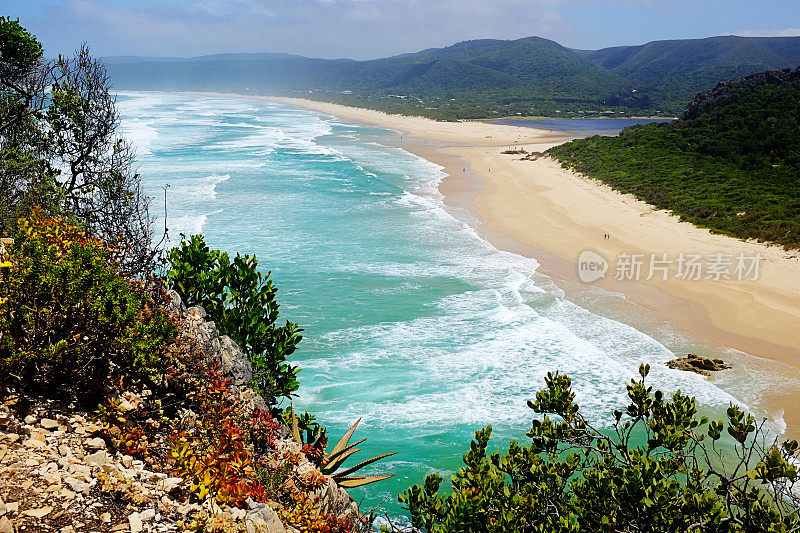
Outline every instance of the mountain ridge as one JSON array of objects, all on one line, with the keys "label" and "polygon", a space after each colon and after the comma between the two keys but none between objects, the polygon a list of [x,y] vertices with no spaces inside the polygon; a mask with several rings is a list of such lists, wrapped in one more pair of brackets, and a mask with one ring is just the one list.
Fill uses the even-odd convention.
[{"label": "mountain ridge", "polygon": [[[117,88],[148,90],[201,90],[258,94],[290,94],[410,114],[420,114],[442,119],[485,118],[514,115],[561,115],[593,113],[679,114],[696,93],[719,82],[733,80],[759,71],[800,66],[800,37],[751,37],[721,36],[698,39],[654,41],[640,45],[611,47],[593,51],[569,49],[552,40],[534,36],[514,40],[480,39],[459,42],[449,46],[369,60],[311,58],[289,54],[218,54],[188,58],[150,58],[119,56],[106,59],[109,72]],[[395,96],[404,97],[402,102],[386,101]]]}]

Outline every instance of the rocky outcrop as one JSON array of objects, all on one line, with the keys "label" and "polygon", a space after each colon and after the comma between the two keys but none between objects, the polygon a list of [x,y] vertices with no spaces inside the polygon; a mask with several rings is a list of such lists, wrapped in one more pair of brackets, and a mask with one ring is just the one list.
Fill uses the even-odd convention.
[{"label": "rocky outcrop", "polygon": [[800,67],[794,70],[789,68],[778,70],[767,71],[750,75],[742,78],[737,82],[720,82],[712,89],[701,92],[695,98],[687,107],[681,118],[687,120],[694,119],[733,98],[733,90],[735,86],[754,87],[768,85],[779,85],[800,80]]},{"label": "rocky outcrop", "polygon": [[730,368],[730,365],[719,359],[712,359],[703,357],[693,354],[688,354],[686,357],[673,359],[666,363],[669,368],[674,369],[694,372],[706,376],[710,376],[711,372],[718,371]]},{"label": "rocky outcrop", "polygon": [[[83,531],[112,532],[166,532],[182,530],[179,524],[201,514],[210,517],[226,531],[245,531],[249,533],[297,533],[295,529],[285,527],[277,511],[268,504],[249,500],[249,509],[219,508],[211,498],[200,504],[188,491],[182,478],[172,476],[170,469],[157,464],[148,464],[117,452],[107,446],[102,427],[87,413],[73,412],[46,401],[12,397],[0,406],[0,533],[16,533],[20,531],[53,531],[64,533]],[[223,374],[232,381],[232,389],[243,401],[245,409],[266,409],[266,402],[247,385],[253,375],[252,366],[240,347],[229,337],[222,335],[201,307],[186,308],[177,293],[170,291],[165,309],[184,325],[184,332],[195,342],[208,360],[218,361]],[[344,519],[360,517],[357,504],[329,477],[326,484],[310,495],[319,511]],[[302,445],[291,438],[289,429],[282,425],[282,431],[275,443],[277,460],[287,455],[300,458],[294,470],[300,482],[322,474],[302,453]],[[147,390],[139,396],[129,392],[117,399],[124,410],[135,409]],[[22,400],[34,403],[21,411],[16,404]],[[189,418],[196,415],[186,410],[180,417]],[[14,412],[29,413],[22,418]]]}]

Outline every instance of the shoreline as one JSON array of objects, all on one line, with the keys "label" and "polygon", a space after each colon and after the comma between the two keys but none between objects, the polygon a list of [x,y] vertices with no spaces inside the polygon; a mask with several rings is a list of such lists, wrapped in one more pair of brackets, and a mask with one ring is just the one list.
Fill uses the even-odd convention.
[{"label": "shoreline", "polygon": [[[691,281],[674,279],[643,281],[615,281],[613,269],[591,286],[622,295],[630,302],[654,313],[658,319],[710,344],[747,353],[757,368],[760,360],[781,362],[782,374],[800,384],[800,254],[779,248],[717,235],[654,208],[630,195],[624,195],[599,182],[565,169],[550,159],[527,161],[499,152],[511,148],[540,151],[574,138],[555,132],[524,127],[473,122],[447,123],[301,99],[248,96],[243,97],[279,102],[398,132],[397,145],[444,168],[446,175],[439,187],[446,206],[464,209],[480,221],[479,233],[497,248],[537,259],[543,274],[579,287],[577,260],[583,250],[593,250],[609,260],[621,254],[669,254],[670,258],[681,253],[761,254],[763,260],[758,281]],[[788,436],[800,436],[800,407],[792,401],[800,390],[800,386],[786,390],[765,390],[763,402],[771,412],[783,413]],[[234,96],[211,93],[197,93],[209,96]],[[604,233],[611,233],[611,240],[603,239]]]}]

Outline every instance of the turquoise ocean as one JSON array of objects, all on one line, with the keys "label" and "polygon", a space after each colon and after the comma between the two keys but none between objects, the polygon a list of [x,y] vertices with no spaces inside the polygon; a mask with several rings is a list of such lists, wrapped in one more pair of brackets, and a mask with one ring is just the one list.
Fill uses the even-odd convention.
[{"label": "turquoise ocean", "polygon": [[[579,404],[592,420],[607,419],[614,409],[626,404],[624,384],[636,375],[640,361],[652,365],[650,384],[669,391],[680,390],[694,395],[709,414],[719,414],[731,402],[739,402],[770,420],[774,432],[783,431],[781,413],[766,412],[759,392],[775,386],[789,386],[773,366],[732,350],[705,345],[679,334],[617,294],[559,283],[538,272],[536,260],[498,250],[478,235],[478,222],[465,211],[446,207],[437,187],[444,176],[441,167],[391,145],[396,132],[361,126],[330,116],[269,102],[243,98],[147,93],[120,93],[119,98],[123,134],[135,145],[147,194],[155,197],[154,212],[163,215],[164,189],[167,185],[167,223],[172,246],[180,242],[180,234],[203,233],[212,248],[257,255],[261,269],[269,271],[279,290],[281,317],[299,323],[306,331],[293,361],[302,368],[295,408],[315,413],[333,442],[357,419],[362,419],[356,437],[368,437],[359,456],[396,451],[397,455],[368,468],[371,473],[395,473],[393,479],[351,491],[364,510],[381,504],[393,517],[401,514],[395,495],[436,470],[446,477],[459,466],[473,432],[491,423],[496,447],[505,446],[512,437],[523,440],[533,414],[525,404],[542,386],[545,373],[558,370],[571,375]],[[663,362],[688,352],[726,357],[735,367],[710,379],[667,369]]]}]

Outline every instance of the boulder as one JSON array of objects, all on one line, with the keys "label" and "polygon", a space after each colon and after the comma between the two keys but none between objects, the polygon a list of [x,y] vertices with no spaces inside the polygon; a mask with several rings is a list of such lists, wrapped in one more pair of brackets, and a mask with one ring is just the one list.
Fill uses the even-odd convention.
[{"label": "boulder", "polygon": [[712,371],[718,371],[730,368],[730,366],[720,359],[712,359],[703,357],[693,354],[688,354],[686,357],[673,359],[666,363],[668,368],[694,372],[708,377]]}]

